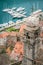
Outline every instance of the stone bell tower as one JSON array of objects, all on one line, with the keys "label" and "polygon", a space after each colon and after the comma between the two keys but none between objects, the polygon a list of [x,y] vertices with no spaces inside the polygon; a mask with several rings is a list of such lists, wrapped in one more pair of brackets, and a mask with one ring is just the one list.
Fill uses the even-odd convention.
[{"label": "stone bell tower", "polygon": [[33,27],[29,26],[31,27],[29,27],[28,25],[26,29],[24,29],[24,35],[23,33],[24,37],[22,41],[24,42],[24,54],[23,58],[22,65],[32,65],[36,64],[36,63],[35,59],[37,55],[36,54],[36,53],[38,49],[39,48],[37,48],[40,42],[39,37],[40,31],[40,27],[35,27],[37,26]]}]

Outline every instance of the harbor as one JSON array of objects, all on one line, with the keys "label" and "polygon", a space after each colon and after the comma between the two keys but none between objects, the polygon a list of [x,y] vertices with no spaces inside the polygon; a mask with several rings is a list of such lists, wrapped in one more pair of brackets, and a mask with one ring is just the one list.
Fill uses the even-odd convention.
[{"label": "harbor", "polygon": [[[39,63],[38,65],[40,64],[40,61],[42,65],[42,62],[41,61],[37,60],[37,54],[38,52],[37,51],[40,49],[43,49],[43,47],[42,44],[43,42],[42,41],[43,41],[43,18],[42,18],[43,17],[43,13],[42,10],[37,10],[36,12],[33,12],[34,13],[27,17],[27,18],[24,18],[25,19],[19,20],[15,23],[11,21],[9,21],[8,23],[5,23],[5,24],[1,24],[1,27],[3,27],[3,29],[2,28],[0,28],[0,31],[2,31],[2,33],[0,33],[0,45],[1,47],[0,47],[0,50],[2,49],[3,50],[3,54],[5,50],[5,53],[7,53],[8,56],[10,56],[10,59],[8,64],[13,65],[14,64],[14,65],[17,64],[18,65],[18,64],[22,64],[22,65],[28,65],[28,62],[30,65],[34,64],[33,62],[35,62],[35,64]],[[37,45],[39,45],[39,47],[37,48]],[[12,50],[10,49],[10,46],[11,46]],[[10,46],[9,45],[8,43],[10,42]],[[3,49],[2,49],[2,46],[3,46]],[[17,47],[17,50],[16,50],[16,47]],[[1,50],[0,53],[2,53]],[[40,15],[41,15],[41,18]],[[39,39],[39,42],[38,42]],[[29,48],[28,45],[29,45]],[[39,36],[37,37],[37,36]],[[37,40],[35,41],[35,40]],[[6,43],[6,42],[8,42]],[[26,43],[28,43],[26,44]],[[34,45],[34,44],[36,44]],[[22,48],[20,49],[20,48]],[[34,48],[36,48],[34,49]],[[33,39],[32,39],[33,38]],[[34,38],[35,38],[35,39]],[[7,46],[8,45],[8,46]],[[41,45],[41,46],[40,46]],[[34,46],[34,47],[33,47]],[[3,49],[4,49],[4,50]],[[17,50],[18,50],[18,51]],[[37,52],[37,53],[36,53]],[[12,61],[12,62],[11,62]]]},{"label": "harbor", "polygon": [[1,20],[0,18],[0,65],[43,65],[43,7],[42,9],[43,1],[41,0],[42,1],[37,0],[39,1],[35,0],[30,0],[32,1],[28,0],[30,1],[27,0],[23,1],[25,0],[20,1],[22,0],[17,1],[17,0],[16,1],[14,0],[15,1],[12,0],[7,1],[9,0],[3,0],[5,1],[1,0],[0,3],[1,1],[0,6],[1,4],[0,9],[1,9],[0,12],[1,16],[0,14],[1,18],[0,16]]}]

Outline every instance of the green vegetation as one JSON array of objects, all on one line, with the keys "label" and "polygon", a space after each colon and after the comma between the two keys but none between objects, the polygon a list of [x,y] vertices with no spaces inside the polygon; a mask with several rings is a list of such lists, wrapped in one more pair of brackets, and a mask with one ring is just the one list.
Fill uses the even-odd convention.
[{"label": "green vegetation", "polygon": [[5,29],[7,30],[5,31],[10,32],[14,31],[19,32],[19,30],[12,27],[10,28]]},{"label": "green vegetation", "polygon": [[6,53],[6,50],[4,49],[2,49],[0,53],[1,54]]},{"label": "green vegetation", "polygon": [[14,47],[12,46],[10,46],[10,50],[12,51]]}]

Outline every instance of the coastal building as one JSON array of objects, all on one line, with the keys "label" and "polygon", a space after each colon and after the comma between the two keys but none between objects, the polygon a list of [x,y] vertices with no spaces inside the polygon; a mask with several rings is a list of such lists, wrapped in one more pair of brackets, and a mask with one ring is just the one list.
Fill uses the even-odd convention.
[{"label": "coastal building", "polygon": [[7,43],[10,38],[11,40],[11,36],[13,41],[15,40],[16,42],[16,38],[17,32],[2,32],[4,33],[0,33],[0,45],[6,45],[6,43]]},{"label": "coastal building", "polygon": [[7,37],[9,34],[10,33],[4,32],[0,34],[0,45],[5,45],[6,43]]},{"label": "coastal building", "polygon": [[[0,45],[6,45],[6,49],[7,47],[6,51],[8,55],[9,55],[11,59],[13,59],[17,61],[22,61],[23,60],[22,64],[24,65],[28,65],[28,64],[32,65],[33,64],[34,65],[33,61],[34,62],[35,59],[36,61],[37,54],[39,50],[39,49],[43,49],[43,24],[42,15],[42,11],[40,10],[36,12],[35,12],[30,16],[26,18],[23,19],[23,22],[25,23],[19,24],[21,23],[16,23],[17,25],[20,24],[20,27],[16,27],[20,29],[19,32],[12,32],[14,31],[10,32],[6,32],[0,33]],[[13,48],[10,47],[14,46],[13,47]],[[41,18],[40,16],[41,14]],[[19,39],[20,37],[20,41]],[[38,15],[37,16],[37,14],[38,14]],[[40,31],[40,29],[41,29],[41,30]],[[18,40],[19,40],[19,41],[18,42]]]}]

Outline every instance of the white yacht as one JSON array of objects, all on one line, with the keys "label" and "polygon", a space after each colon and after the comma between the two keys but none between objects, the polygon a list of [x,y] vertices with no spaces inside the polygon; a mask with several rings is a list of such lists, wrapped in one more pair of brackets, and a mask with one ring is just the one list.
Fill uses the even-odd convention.
[{"label": "white yacht", "polygon": [[12,10],[14,9],[4,9],[3,11],[8,13],[12,15],[14,11]]},{"label": "white yacht", "polygon": [[12,10],[8,8],[3,10],[2,11],[6,12],[10,10]]},{"label": "white yacht", "polygon": [[2,28],[2,24],[0,24],[0,28]]},{"label": "white yacht", "polygon": [[2,27],[4,27],[8,26],[8,23],[4,23],[3,22]]},{"label": "white yacht", "polygon": [[15,11],[20,12],[18,11],[23,11],[25,8],[20,7]]},{"label": "white yacht", "polygon": [[14,22],[12,21],[7,22],[10,24],[14,24]]},{"label": "white yacht", "polygon": [[16,7],[13,7],[12,10],[16,10]]},{"label": "white yacht", "polygon": [[17,24],[23,23],[23,21],[21,20],[17,20],[16,23]]},{"label": "white yacht", "polygon": [[28,12],[20,11],[17,13],[24,14],[24,15]]},{"label": "white yacht", "polygon": [[22,14],[24,15],[28,12],[24,12]]},{"label": "white yacht", "polygon": [[17,18],[26,17],[26,15],[20,14],[21,15],[17,16]]}]

